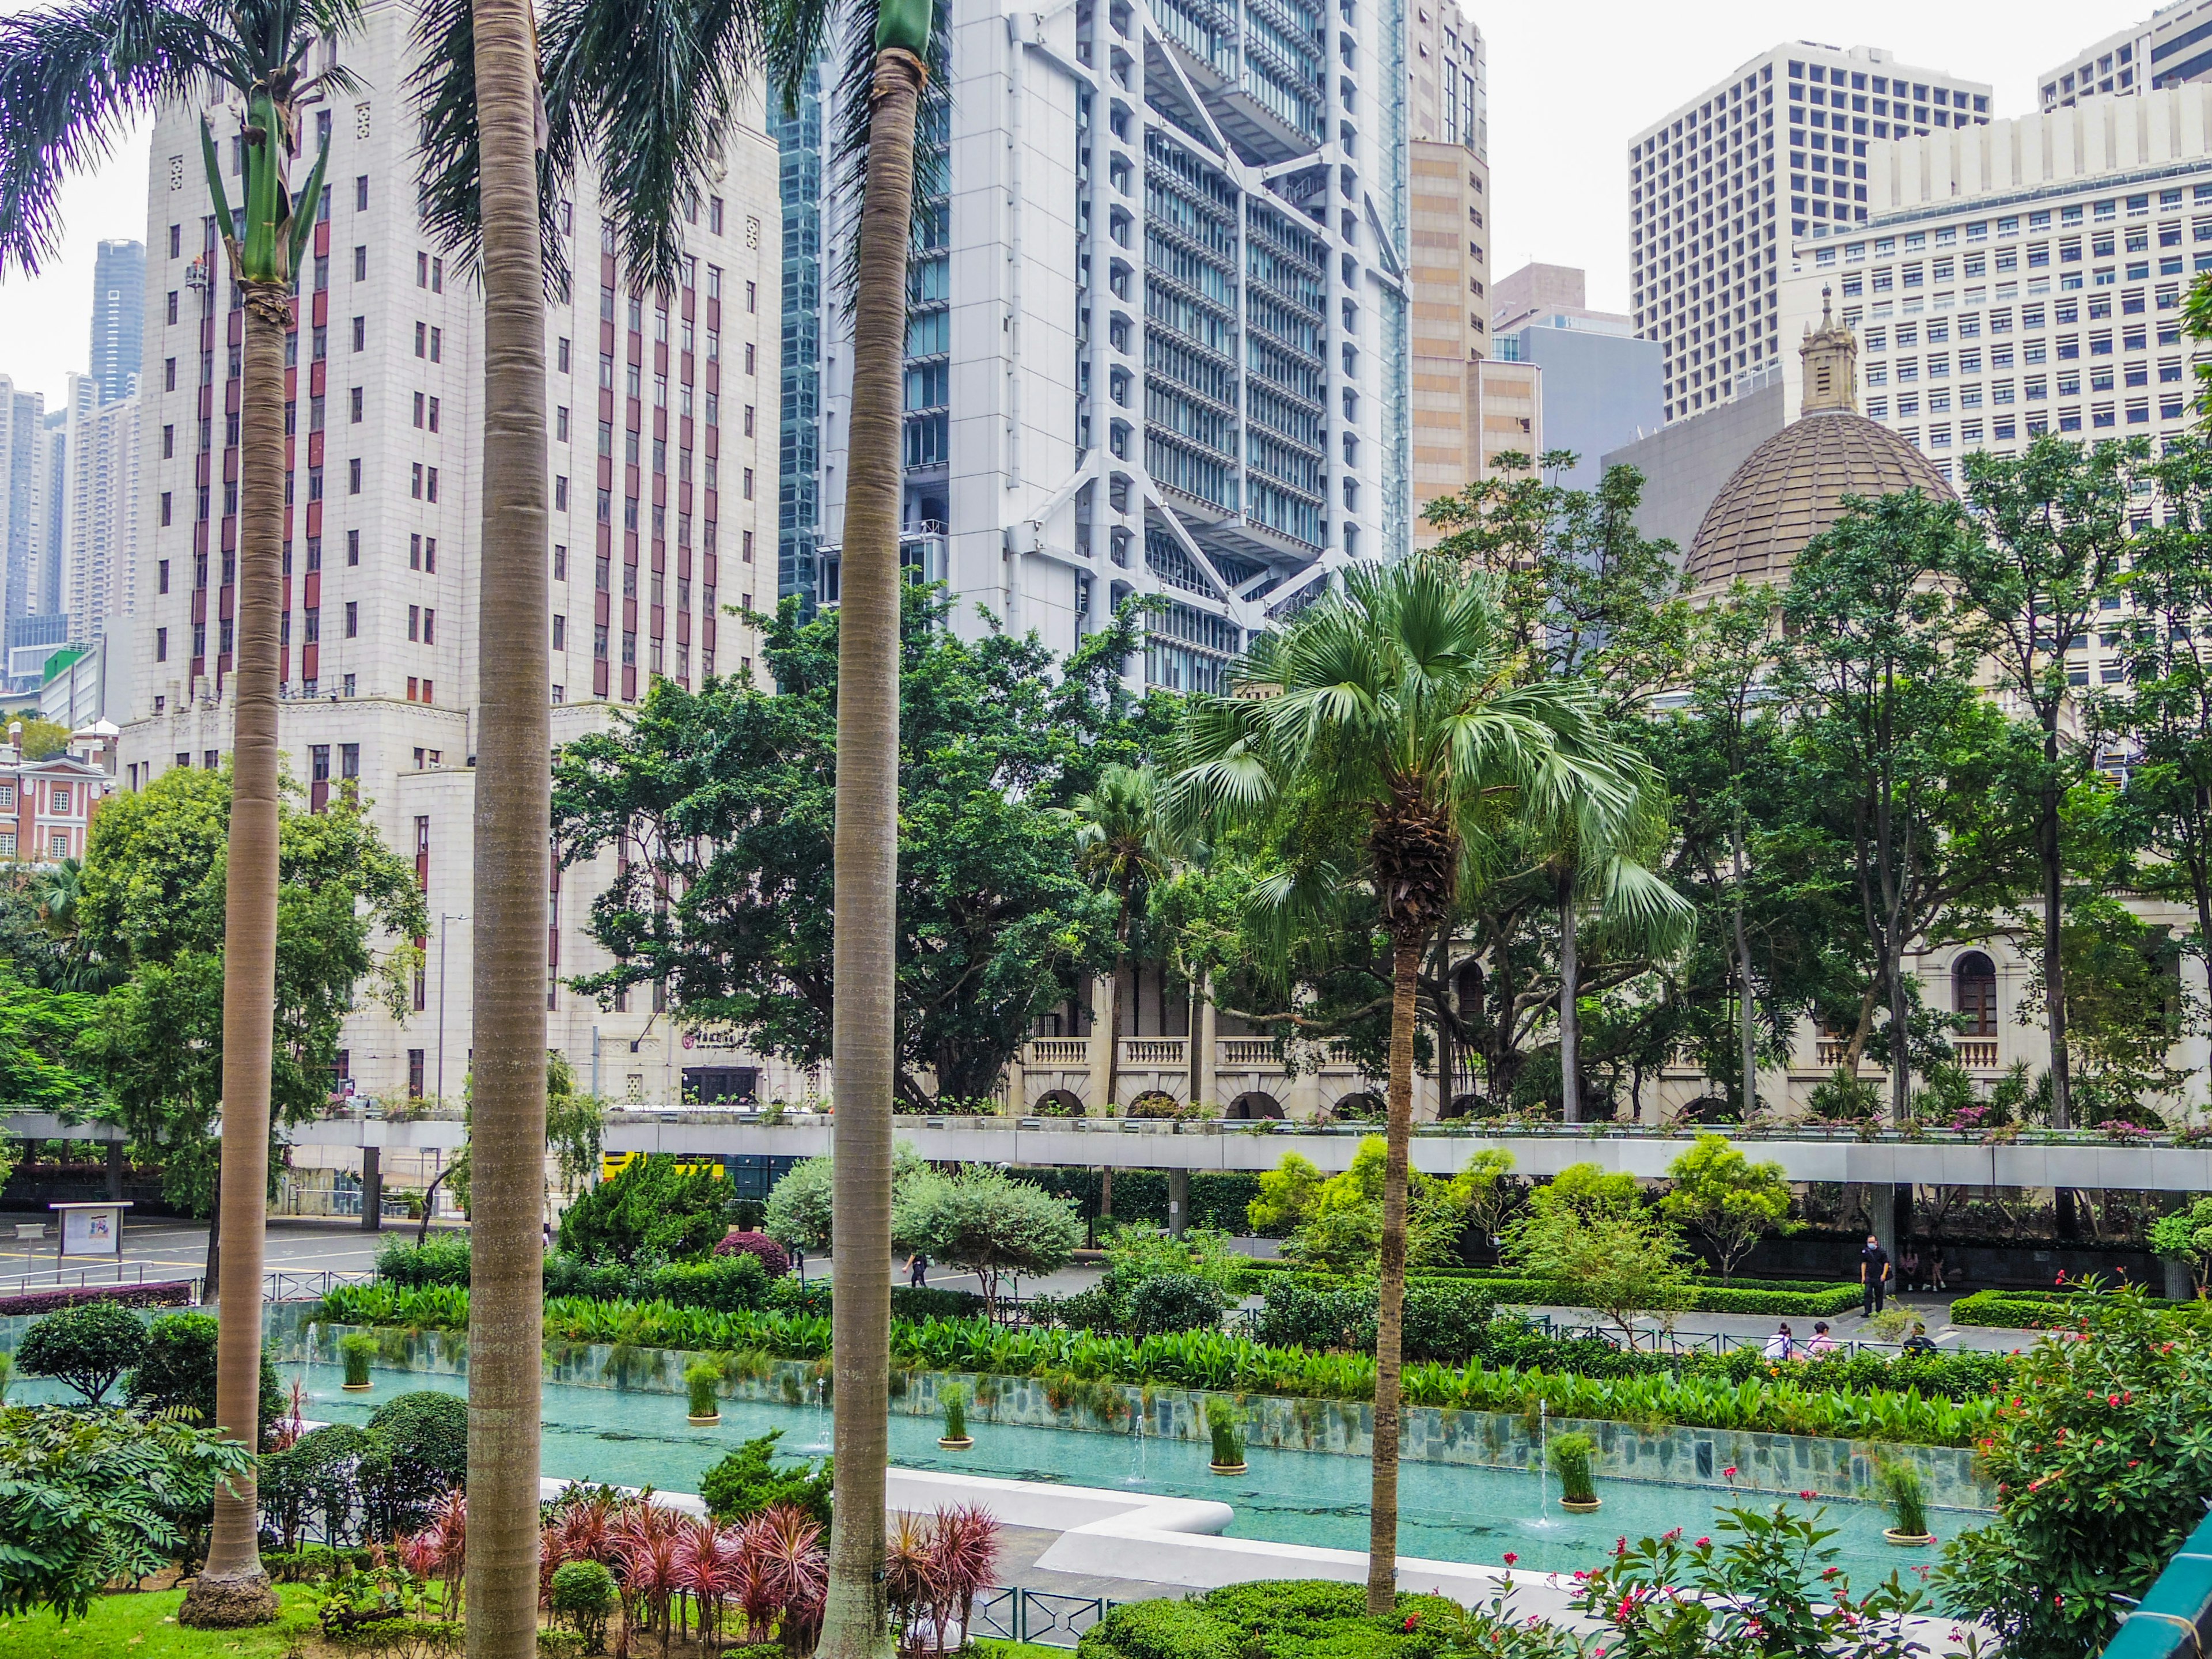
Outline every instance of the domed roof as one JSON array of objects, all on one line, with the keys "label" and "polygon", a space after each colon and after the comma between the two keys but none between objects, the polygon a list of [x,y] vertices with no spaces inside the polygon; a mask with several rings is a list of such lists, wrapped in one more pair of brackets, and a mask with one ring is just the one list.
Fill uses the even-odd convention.
[{"label": "domed roof", "polygon": [[1686,572],[1695,591],[1713,592],[1740,578],[1751,585],[1786,586],[1795,559],[1809,540],[1841,518],[1845,496],[1875,497],[1917,487],[1932,496],[1950,498],[1949,484],[1910,442],[1857,414],[1855,337],[1849,325],[1834,320],[1826,288],[1820,328],[1808,328],[1800,348],[1802,368],[1801,417],[1759,446],[1735,472],[1705,512],[1686,560]]},{"label": "domed roof", "polygon": [[1752,585],[1786,586],[1795,558],[1810,539],[1841,518],[1844,496],[1877,496],[1915,488],[1940,499],[1952,496],[1952,488],[1914,447],[1893,433],[1844,407],[1808,412],[1759,446],[1719,491],[1701,521],[1686,562],[1686,573],[1695,590],[1723,588],[1740,578]]}]

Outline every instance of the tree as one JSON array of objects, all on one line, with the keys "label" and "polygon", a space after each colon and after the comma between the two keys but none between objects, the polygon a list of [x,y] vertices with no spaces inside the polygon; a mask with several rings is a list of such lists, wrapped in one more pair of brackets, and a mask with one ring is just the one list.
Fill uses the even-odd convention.
[{"label": "tree", "polygon": [[[218,1370],[219,1321],[206,1315],[189,1311],[156,1317],[143,1328],[126,1382],[125,1400],[132,1409],[148,1416],[167,1411],[185,1411],[195,1423],[211,1424],[216,1419]],[[260,1365],[259,1409],[264,1447],[285,1407],[285,1395],[266,1348]]]},{"label": "tree", "polygon": [[1084,1229],[1072,1200],[987,1166],[969,1166],[954,1174],[936,1176],[919,1184],[913,1199],[915,1212],[908,1225],[912,1238],[935,1261],[978,1275],[988,1311],[994,1310],[1001,1277],[1048,1274],[1067,1264],[1084,1239]]},{"label": "tree", "polygon": [[137,1363],[147,1347],[146,1328],[134,1313],[112,1300],[100,1299],[71,1304],[33,1322],[15,1352],[15,1364],[27,1375],[54,1377],[76,1390],[89,1406],[99,1407],[118,1378]]},{"label": "tree", "polygon": [[17,979],[12,963],[0,962],[0,1098],[16,1109],[72,1114],[92,1104],[98,1097],[98,1079],[78,1063],[75,1053],[80,1036],[98,1018],[99,999],[84,994],[36,988]]},{"label": "tree", "polygon": [[[1346,1170],[1319,1183],[1304,1218],[1285,1247],[1285,1256],[1312,1269],[1364,1278],[1376,1273],[1385,1224],[1389,1154],[1386,1137],[1364,1136]],[[1467,1213],[1454,1183],[1435,1181],[1410,1171],[1407,1176],[1405,1255],[1409,1268],[1435,1266],[1451,1258],[1466,1226]]]},{"label": "tree", "polygon": [[1730,1282],[1735,1266],[1762,1237],[1771,1231],[1790,1230],[1790,1187],[1780,1164],[1773,1162],[1753,1164],[1723,1134],[1703,1134],[1672,1163],[1667,1173],[1674,1186],[1660,1202],[1663,1214],[1702,1233],[1713,1244],[1723,1284]]},{"label": "tree", "polygon": [[34,716],[21,723],[20,737],[21,752],[27,761],[42,760],[61,753],[67,748],[70,734],[68,728],[58,723]]},{"label": "tree", "polygon": [[47,1609],[64,1620],[85,1614],[95,1596],[116,1582],[131,1583],[169,1566],[186,1541],[186,1532],[224,1486],[252,1479],[252,1455],[230,1436],[170,1420],[141,1419],[122,1412],[42,1407],[0,1407],[0,1534],[9,1543],[0,1553],[0,1616],[10,1618]]},{"label": "tree", "polygon": [[1778,656],[1775,682],[1792,715],[1790,782],[1797,833],[1818,848],[1808,856],[1814,881],[1846,889],[1862,922],[1869,970],[1866,999],[1847,1066],[1853,1073],[1877,994],[1888,993],[1892,1116],[1902,1121],[1910,1105],[1911,997],[1905,957],[1940,929],[1954,935],[1976,929],[1981,910],[2011,891],[2022,848],[2017,823],[2004,809],[2019,781],[2020,746],[2005,716],[1978,690],[1978,635],[1966,626],[1942,581],[1967,534],[1957,507],[1911,491],[1850,503],[1849,511],[1800,555],[1781,609],[1790,648]]},{"label": "tree", "polygon": [[1285,1152],[1276,1170],[1260,1174],[1257,1195],[1248,1203],[1247,1219],[1254,1233],[1261,1237],[1284,1237],[1310,1218],[1326,1179],[1316,1166],[1297,1152]]},{"label": "tree", "polygon": [[1636,1320],[1644,1313],[1674,1310],[1689,1305],[1692,1280],[1677,1237],[1662,1217],[1643,1206],[1534,1202],[1508,1231],[1505,1259],[1516,1271],[1563,1285],[1578,1304],[1595,1309],[1616,1325],[1630,1348],[1637,1344]]},{"label": "tree", "polygon": [[[822,1157],[800,1161],[778,1180],[769,1195],[762,1227],[770,1237],[787,1247],[822,1254],[833,1249],[838,1212],[835,1201],[834,1158]],[[930,1168],[908,1145],[898,1145],[893,1152],[893,1212],[888,1251],[916,1249],[915,1220],[920,1192],[933,1177]]]},{"label": "tree", "polygon": [[[76,1061],[99,1076],[106,1096],[99,1115],[125,1128],[140,1161],[161,1164],[167,1195],[204,1214],[214,1190],[214,1124],[221,1114],[228,1136],[256,1132],[224,1110],[227,839],[233,796],[230,774],[177,768],[143,790],[111,798],[93,823],[84,866],[79,931],[88,951],[124,975],[81,1034]],[[309,1118],[326,1104],[342,1023],[365,988],[397,1017],[404,1011],[416,952],[409,941],[425,929],[422,895],[411,867],[385,848],[358,801],[341,794],[321,813],[298,811],[289,796],[279,806],[276,1021],[283,1033],[262,1066],[274,1111],[263,1139],[264,1169],[274,1129]],[[380,956],[372,946],[378,932],[401,940]]]},{"label": "tree", "polygon": [[2152,1249],[2162,1257],[2187,1263],[2198,1294],[2201,1297],[2212,1280],[2212,1197],[2199,1197],[2186,1209],[2159,1217],[2148,1229],[2147,1240]]},{"label": "tree", "polygon": [[1077,870],[1096,888],[1115,899],[1114,956],[1106,981],[1106,1006],[1093,1018],[1103,1024],[1107,1035],[1105,1086],[1099,1112],[1109,1116],[1118,1107],[1118,975],[1129,957],[1133,923],[1143,918],[1148,890],[1168,873],[1171,861],[1154,805],[1155,775],[1151,768],[1116,765],[1103,769],[1093,787],[1075,798],[1066,811],[1074,831]]},{"label": "tree", "polygon": [[[1077,875],[1075,828],[1062,805],[1093,787],[1103,768],[1133,758],[1156,717],[1131,702],[1119,666],[1140,638],[1127,614],[1058,664],[1037,641],[993,631],[971,642],[952,634],[944,598],[909,588],[903,647],[896,1004],[898,1094],[910,1106],[928,1104],[927,1072],[939,1094],[967,1100],[989,1096],[1036,1020],[1112,957],[1115,902]],[[594,903],[591,927],[615,966],[575,982],[590,993],[657,983],[687,1018],[730,1025],[758,1051],[817,1064],[835,1015],[833,851],[840,611],[803,623],[792,600],[767,627],[763,659],[778,687],[772,696],[741,678],[714,680],[695,693],[660,681],[621,730],[575,740],[556,759],[556,823],[564,863],[623,845],[628,868]],[[849,1098],[841,1071],[837,1109]]]},{"label": "tree", "polygon": [[[286,519],[286,336],[296,327],[294,288],[327,161],[328,141],[296,196],[286,175],[299,143],[301,101],[354,84],[343,70],[306,72],[313,44],[351,34],[359,17],[354,0],[254,0],[220,13],[169,0],[91,0],[62,9],[17,15],[0,24],[0,269],[11,258],[33,272],[59,238],[58,189],[65,173],[107,152],[132,120],[218,82],[238,93],[244,110],[239,139],[244,200],[234,219],[212,132],[202,125],[203,161],[243,320],[234,662],[230,680],[236,804],[229,823],[222,1097],[234,1132],[224,1144],[234,1166],[222,1217],[221,1305],[235,1310],[226,1324],[221,1422],[248,1445],[255,1443],[261,1270],[276,969],[279,758],[277,719],[280,566]],[[210,1559],[179,1617],[190,1626],[264,1623],[277,1608],[258,1563],[251,1472],[219,1492]]]},{"label": "tree", "polygon": [[1486,1148],[1474,1154],[1466,1168],[1451,1179],[1449,1197],[1454,1206],[1464,1213],[1485,1243],[1494,1243],[1501,1233],[1508,1214],[1519,1198],[1521,1184],[1510,1176],[1516,1162],[1512,1153],[1501,1148]]},{"label": "tree", "polygon": [[2069,784],[2087,773],[2095,757],[2098,721],[2094,700],[2071,686],[2067,653],[2084,647],[2107,599],[2118,599],[2125,580],[2133,483],[2148,474],[2149,445],[2141,439],[2088,447],[2046,434],[2015,457],[1976,451],[1965,460],[1965,498],[1974,514],[1977,532],[1953,538],[1943,573],[1957,582],[1964,602],[1983,625],[1979,634],[1999,688],[2014,700],[2039,734],[2040,755],[2033,776],[2033,852],[2040,878],[2040,967],[2050,992],[2046,1005],[2053,1127],[2068,1127],[2074,1122],[2062,944],[2065,870],[2061,808]]},{"label": "tree", "polygon": [[1235,695],[1194,698],[1184,726],[1170,813],[1180,823],[1267,823],[1291,867],[1261,892],[1276,913],[1340,914],[1352,890],[1370,894],[1392,948],[1388,1124],[1382,1203],[1369,1589],[1370,1610],[1388,1611],[1395,1594],[1401,1373],[1416,986],[1427,945],[1463,885],[1474,886],[1501,821],[1514,814],[1544,821],[1595,804],[1625,814],[1636,796],[1628,757],[1603,734],[1587,692],[1556,684],[1511,684],[1512,646],[1494,582],[1466,578],[1449,560],[1419,556],[1392,566],[1349,566],[1342,587],[1257,641],[1234,675]]},{"label": "tree", "polygon": [[730,1183],[708,1169],[680,1170],[674,1156],[652,1155],[633,1160],[612,1177],[591,1187],[562,1212],[558,1236],[561,1249],[593,1261],[633,1262],[642,1258],[679,1259],[702,1257],[712,1252],[726,1231]]}]

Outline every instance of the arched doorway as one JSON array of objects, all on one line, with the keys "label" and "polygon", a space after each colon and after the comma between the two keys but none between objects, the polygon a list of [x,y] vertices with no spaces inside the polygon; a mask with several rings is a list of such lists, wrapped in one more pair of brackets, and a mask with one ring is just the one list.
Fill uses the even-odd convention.
[{"label": "arched doorway", "polygon": [[1228,1104],[1225,1115],[1228,1119],[1245,1121],[1269,1120],[1280,1121],[1285,1116],[1281,1104],[1265,1092],[1255,1091],[1239,1095]]},{"label": "arched doorway", "polygon": [[1961,1036],[1994,1038],[1997,1034],[1997,981],[1995,964],[1985,953],[1976,951],[1964,953],[1954,963],[1953,969],[1954,1012],[1959,1018],[1957,1029]]},{"label": "arched doorway", "polygon": [[1455,971],[1452,978],[1453,995],[1455,1010],[1462,1019],[1473,1018],[1480,1013],[1485,992],[1485,975],[1479,962],[1470,959],[1460,964]]},{"label": "arched doorway", "polygon": [[1055,1089],[1048,1091],[1036,1101],[1031,1109],[1030,1115],[1050,1117],[1081,1117],[1086,1115],[1086,1109],[1080,1097],[1066,1089]]},{"label": "arched doorway", "polygon": [[1360,1091],[1340,1097],[1330,1108],[1331,1114],[1339,1120],[1361,1121],[1382,1121],[1388,1115],[1387,1103],[1382,1096],[1372,1092]]}]

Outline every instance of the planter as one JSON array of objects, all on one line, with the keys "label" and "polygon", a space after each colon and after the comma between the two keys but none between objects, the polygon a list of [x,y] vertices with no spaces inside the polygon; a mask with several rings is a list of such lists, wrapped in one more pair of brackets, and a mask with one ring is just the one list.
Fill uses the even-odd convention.
[{"label": "planter", "polygon": [[1907,1547],[1923,1547],[1933,1543],[1935,1539],[1932,1534],[1907,1534],[1891,1528],[1884,1531],[1885,1542],[1895,1546]]},{"label": "planter", "polygon": [[963,1436],[957,1438],[941,1437],[938,1443],[941,1449],[959,1451],[971,1449],[974,1443],[972,1437]]},{"label": "planter", "polygon": [[370,1382],[348,1382],[342,1384],[342,1392],[361,1392],[370,1391],[374,1385]]},{"label": "planter", "polygon": [[1231,1476],[1241,1475],[1248,1472],[1249,1463],[1243,1462],[1231,1464],[1224,1464],[1218,1462],[1209,1462],[1209,1469],[1212,1474],[1223,1476]]},{"label": "planter", "polygon": [[718,1425],[721,1420],[719,1413],[707,1415],[687,1415],[687,1422],[690,1426],[702,1427]]},{"label": "planter", "polygon": [[1571,1512],[1582,1513],[1595,1511],[1601,1506],[1601,1499],[1594,1498],[1588,1499],[1560,1499],[1561,1508]]}]

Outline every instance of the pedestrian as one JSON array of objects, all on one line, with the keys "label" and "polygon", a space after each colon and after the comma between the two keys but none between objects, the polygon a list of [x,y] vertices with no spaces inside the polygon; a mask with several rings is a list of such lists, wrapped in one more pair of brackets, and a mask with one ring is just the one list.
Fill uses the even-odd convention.
[{"label": "pedestrian", "polygon": [[1890,1260],[1876,1236],[1870,1231],[1859,1257],[1859,1275],[1863,1288],[1863,1317],[1869,1317],[1883,1310],[1887,1282],[1892,1272]]},{"label": "pedestrian", "polygon": [[910,1260],[910,1285],[915,1288],[926,1288],[927,1257],[917,1250]]},{"label": "pedestrian", "polygon": [[1948,1293],[1948,1288],[1942,1248],[1939,1241],[1931,1241],[1927,1255],[1926,1268],[1931,1289],[1936,1292]]},{"label": "pedestrian", "polygon": [[805,1279],[805,1260],[803,1249],[794,1244],[791,1250],[792,1260],[795,1267],[799,1280],[803,1283]]},{"label": "pedestrian", "polygon": [[1922,1261],[1916,1243],[1909,1241],[1899,1264],[1899,1286],[1900,1292],[1910,1292],[1921,1289]]},{"label": "pedestrian", "polygon": [[544,1242],[544,1249],[548,1251],[551,1250],[553,1240],[553,1231],[551,1222],[548,1219],[543,1223]]},{"label": "pedestrian", "polygon": [[1815,1359],[1824,1358],[1837,1352],[1838,1346],[1831,1334],[1829,1325],[1825,1322],[1816,1322],[1813,1336],[1808,1346],[1808,1351],[1810,1357]]},{"label": "pedestrian", "polygon": [[1793,1336],[1790,1325],[1784,1321],[1778,1327],[1778,1330],[1767,1339],[1762,1351],[1762,1358],[1771,1361],[1787,1361],[1795,1358],[1795,1347]]},{"label": "pedestrian", "polygon": [[1901,1345],[1905,1352],[1916,1355],[1932,1354],[1937,1352],[1936,1345],[1929,1335],[1924,1322],[1915,1321],[1912,1334]]}]

